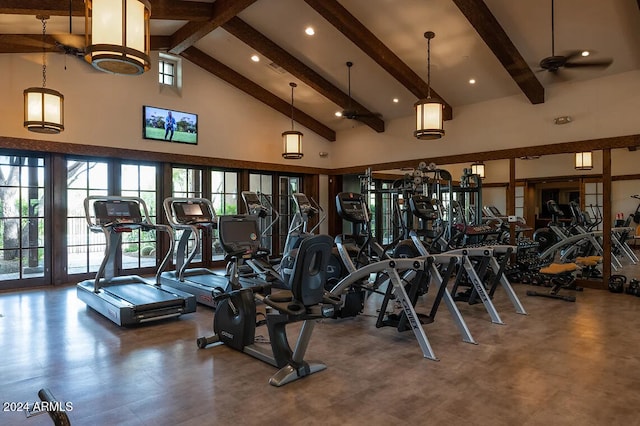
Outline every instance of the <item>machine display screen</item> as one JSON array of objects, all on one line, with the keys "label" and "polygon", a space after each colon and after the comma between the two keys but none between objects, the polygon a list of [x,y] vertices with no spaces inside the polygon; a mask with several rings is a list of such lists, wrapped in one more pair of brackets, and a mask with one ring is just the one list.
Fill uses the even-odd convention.
[{"label": "machine display screen", "polygon": [[362,210],[362,206],[360,201],[346,201],[346,199],[343,203],[344,210],[348,212],[361,212]]},{"label": "machine display screen", "polygon": [[182,204],[183,212],[188,216],[202,216],[203,212],[201,206],[198,204],[184,204],[183,206]]},{"label": "machine display screen", "polygon": [[174,206],[177,221],[181,223],[193,222],[193,221],[202,223],[209,222],[213,222],[213,218],[208,207],[204,203],[192,202],[176,202]]},{"label": "machine display screen", "polygon": [[250,248],[259,247],[259,234],[258,223],[255,217],[245,217],[221,216],[219,224],[219,239],[226,251],[234,251],[245,247]]},{"label": "machine display screen", "polygon": [[367,217],[366,206],[363,202],[363,198],[362,195],[354,193],[339,193],[336,197],[336,205],[339,216],[345,220],[354,223],[365,223],[368,219]]},{"label": "machine display screen", "polygon": [[97,224],[105,224],[120,223],[118,224],[129,223],[138,224],[142,223],[142,217],[139,204],[135,201],[123,200],[98,200],[93,203]]},{"label": "machine display screen", "polygon": [[294,194],[295,199],[298,206],[303,207],[310,206],[311,204],[306,195],[299,193],[295,193],[297,194]]},{"label": "machine display screen", "polygon": [[128,204],[119,203],[113,202],[106,202],[106,211],[108,216],[113,217],[119,217],[119,218],[132,216],[130,214],[130,209]]},{"label": "machine display screen", "polygon": [[255,192],[251,192],[247,191],[242,193],[242,195],[244,199],[247,204],[256,205],[257,205],[261,204],[260,200]]}]

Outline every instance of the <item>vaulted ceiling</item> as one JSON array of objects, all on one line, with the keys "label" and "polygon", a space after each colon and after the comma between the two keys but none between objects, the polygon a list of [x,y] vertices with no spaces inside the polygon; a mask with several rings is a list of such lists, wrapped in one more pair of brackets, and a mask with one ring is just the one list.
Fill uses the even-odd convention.
[{"label": "vaulted ceiling", "polygon": [[[532,105],[544,102],[552,85],[600,77],[640,69],[640,0],[555,0],[555,53],[560,56],[579,49],[592,51],[590,57],[574,59],[576,63],[613,59],[611,66],[562,68],[556,74],[540,69],[540,60],[551,55],[551,0],[226,0],[206,1],[152,0],[151,18],[152,50],[166,51],[180,56],[288,116],[291,112],[289,82],[297,83],[294,114],[296,121],[328,140],[335,140],[335,131],[354,126],[368,125],[372,132],[383,132],[387,120],[412,115],[414,101],[427,94],[427,46],[424,31],[434,31],[437,35],[431,42],[431,92],[446,101],[446,119],[455,118],[456,107],[507,96],[518,96]],[[78,35],[84,35],[84,6],[81,0],[0,0],[0,53],[28,53],[41,51],[41,25],[35,15],[51,15],[47,28],[47,50],[63,53],[54,41],[83,44],[83,37],[68,38],[69,30]],[[335,117],[335,111],[354,109],[360,116],[355,120]],[[353,61],[349,89],[346,64]],[[310,25],[316,34],[308,37],[304,31]],[[261,58],[258,63],[249,59],[255,53]]]}]

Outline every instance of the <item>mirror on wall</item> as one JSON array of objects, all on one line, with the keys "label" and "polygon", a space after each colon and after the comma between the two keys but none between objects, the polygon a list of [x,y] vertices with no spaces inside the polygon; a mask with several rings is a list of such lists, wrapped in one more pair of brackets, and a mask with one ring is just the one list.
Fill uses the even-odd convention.
[{"label": "mirror on wall", "polygon": [[618,225],[618,231],[612,234],[622,238],[626,237],[626,244],[620,249],[614,248],[614,259],[612,259],[612,274],[620,275],[626,278],[625,289],[628,289],[628,284],[631,279],[640,279],[640,266],[638,260],[638,251],[640,247],[640,193],[640,176],[637,165],[640,160],[640,151],[632,150],[625,148],[611,150],[612,187],[611,192],[611,213],[614,225]]},{"label": "mirror on wall", "polygon": [[[453,217],[452,224],[458,226],[462,225],[479,226],[484,225],[482,209],[488,205],[501,212],[506,212],[506,194],[509,178],[509,159],[483,162],[485,178],[480,179],[472,173],[472,163],[443,164],[431,166],[417,162],[415,166],[401,169],[374,171],[373,178],[376,184],[374,191],[378,194],[371,194],[369,203],[373,210],[374,228],[384,236],[380,242],[385,245],[390,240],[389,236],[398,237],[409,230],[434,225],[422,223],[420,219],[407,214],[407,199],[413,194],[419,194],[438,201],[436,207],[443,220],[448,223],[448,217]],[[342,186],[346,190],[355,190],[359,189],[357,176],[353,175],[347,178],[349,182]],[[478,244],[482,239],[481,235],[465,242]],[[488,237],[496,239],[503,232],[489,232]],[[451,190],[449,186],[449,179],[442,176],[451,176]],[[455,203],[450,203],[451,198]]]},{"label": "mirror on wall", "polygon": [[[602,151],[589,152],[593,166],[588,170],[576,168],[576,155],[572,153],[528,157],[516,159],[516,212],[524,217],[533,229],[531,237],[538,245],[538,253],[539,261],[561,263],[574,262],[578,259],[602,253],[603,216]],[[602,264],[583,268],[578,274],[581,278],[602,282]]]},{"label": "mirror on wall", "polygon": [[[551,246],[562,239],[556,231],[561,232],[573,222],[576,214],[586,218],[589,222],[583,225],[593,230],[595,241],[602,246],[604,232],[612,236],[611,268],[600,265],[594,274],[586,277],[593,280],[595,288],[607,288],[607,282],[601,278],[605,269],[612,274],[626,276],[627,283],[632,279],[640,279],[640,263],[637,259],[638,247],[640,240],[640,174],[636,165],[640,163],[640,150],[625,148],[610,149],[611,167],[611,190],[606,189],[603,180],[603,152],[599,150],[590,152],[593,164],[589,170],[576,169],[576,159],[573,153],[541,155],[515,159],[515,180],[514,199],[516,216],[524,219],[531,231],[521,232],[521,236],[532,238],[541,228],[554,235],[553,240],[545,243]],[[496,211],[507,213],[511,193],[508,185],[510,180],[509,172],[510,160],[484,161],[486,177],[482,181],[481,202],[483,206],[494,206]],[[579,244],[558,245],[554,251],[554,260],[566,260],[581,254],[594,253],[587,247],[592,243],[586,240]],[[393,226],[394,215],[390,196],[379,196],[372,200],[384,214],[377,225],[380,229]],[[471,168],[471,162],[454,164],[441,164],[437,166],[450,172],[453,180],[459,182],[465,168]],[[546,203],[553,199],[562,213],[557,229],[550,229],[549,224],[554,218]],[[393,181],[414,170],[381,170],[374,173]],[[358,177],[354,175],[350,190],[359,190]],[[609,210],[606,224],[603,220],[605,204]],[[392,232],[385,232],[390,240]]]}]

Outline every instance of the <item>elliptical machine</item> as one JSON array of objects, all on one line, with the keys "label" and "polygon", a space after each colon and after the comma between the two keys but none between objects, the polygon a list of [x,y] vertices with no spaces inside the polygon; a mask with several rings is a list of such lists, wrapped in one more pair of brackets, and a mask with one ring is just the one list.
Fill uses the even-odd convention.
[{"label": "elliptical machine", "polygon": [[[258,293],[259,287],[247,288],[216,296],[217,304],[213,323],[214,335],[210,337],[202,337],[197,340],[198,348],[204,348],[213,343],[221,342],[230,347],[273,365],[279,369],[269,380],[270,385],[280,386],[327,368],[323,363],[304,360],[304,356],[309,343],[316,319],[333,317],[335,303],[339,303],[339,299],[333,299],[325,295],[326,269],[332,246],[332,238],[326,235],[315,235],[304,239],[299,246],[291,274],[286,282],[291,290],[279,290],[265,296]],[[221,216],[219,222],[219,234],[221,243],[229,255],[236,258],[249,258],[259,250],[258,225],[255,217],[247,216]],[[292,322],[303,322],[294,350],[289,346],[285,327]],[[268,330],[270,343],[270,350],[256,344],[255,339],[256,326],[266,324]],[[257,322],[256,299],[267,305],[266,317],[265,321]]]}]

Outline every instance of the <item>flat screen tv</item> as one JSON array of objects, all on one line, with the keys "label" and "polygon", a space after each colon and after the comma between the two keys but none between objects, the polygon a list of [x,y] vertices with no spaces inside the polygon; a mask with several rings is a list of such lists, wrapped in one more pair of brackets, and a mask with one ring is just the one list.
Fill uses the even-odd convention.
[{"label": "flat screen tv", "polygon": [[192,144],[197,144],[198,140],[198,115],[194,113],[190,113],[167,109],[149,106],[143,106],[143,138],[162,141]]}]

